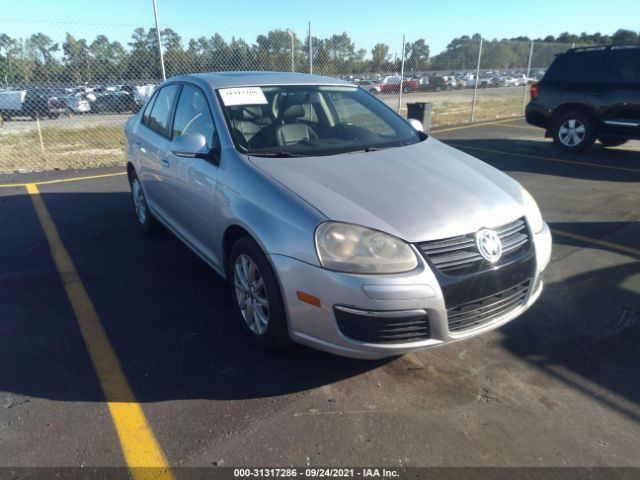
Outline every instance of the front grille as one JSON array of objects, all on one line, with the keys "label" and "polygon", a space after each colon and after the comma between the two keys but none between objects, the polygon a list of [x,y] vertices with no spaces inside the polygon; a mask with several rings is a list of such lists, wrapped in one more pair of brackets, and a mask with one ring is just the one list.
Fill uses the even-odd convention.
[{"label": "front grille", "polygon": [[358,341],[370,343],[394,343],[418,341],[430,338],[430,330],[427,315],[423,312],[407,313],[407,316],[384,316],[386,312],[379,312],[374,316],[359,313],[355,310],[350,309],[346,310],[335,306],[334,311],[338,327],[345,336]]},{"label": "front grille", "polygon": [[454,332],[459,332],[480,326],[488,323],[521,306],[525,303],[531,280],[527,280],[507,289],[486,297],[475,300],[456,306],[447,309],[449,331]]},{"label": "front grille", "polygon": [[416,246],[422,253],[437,269],[446,274],[453,275],[466,273],[470,270],[481,271],[495,266],[504,264],[519,256],[530,249],[530,240],[527,226],[523,217],[515,221],[493,229],[499,235],[502,245],[502,255],[499,261],[493,264],[484,260],[477,249],[475,233],[471,233],[445,239],[420,243]]}]

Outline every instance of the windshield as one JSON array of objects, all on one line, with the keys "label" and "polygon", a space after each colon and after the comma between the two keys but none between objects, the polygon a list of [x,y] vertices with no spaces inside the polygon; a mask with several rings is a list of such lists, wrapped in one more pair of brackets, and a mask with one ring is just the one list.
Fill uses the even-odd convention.
[{"label": "windshield", "polygon": [[356,86],[298,86],[273,86],[219,89],[218,93],[235,146],[241,152],[259,156],[272,156],[276,157],[329,155],[358,151],[370,151],[413,144],[422,140],[412,127],[388,107],[368,93]]}]

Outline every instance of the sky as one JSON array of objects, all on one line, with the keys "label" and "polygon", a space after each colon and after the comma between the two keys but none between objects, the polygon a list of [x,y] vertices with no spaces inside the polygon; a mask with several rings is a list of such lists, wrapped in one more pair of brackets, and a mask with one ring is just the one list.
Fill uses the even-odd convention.
[{"label": "sky", "polygon": [[[314,36],[323,37],[347,31],[358,47],[369,50],[377,42],[389,43],[392,53],[401,51],[402,35],[406,34],[407,42],[425,37],[433,54],[442,51],[453,37],[479,33],[486,39],[526,36],[533,38],[559,34],[563,31],[611,34],[620,27],[640,31],[640,0],[512,0],[508,1],[486,0],[412,0],[408,2],[396,2],[388,0],[269,0],[211,1],[203,0],[157,0],[161,28],[170,27],[180,34],[186,42],[192,37],[209,36],[217,32],[228,40],[234,35],[253,43],[257,35],[276,28],[290,29],[299,37],[306,37],[309,21]],[[61,44],[67,32],[90,41],[99,33],[126,44],[134,28],[141,26],[148,28],[154,25],[152,0],[5,0],[0,3],[0,33],[25,38],[40,30]]]}]

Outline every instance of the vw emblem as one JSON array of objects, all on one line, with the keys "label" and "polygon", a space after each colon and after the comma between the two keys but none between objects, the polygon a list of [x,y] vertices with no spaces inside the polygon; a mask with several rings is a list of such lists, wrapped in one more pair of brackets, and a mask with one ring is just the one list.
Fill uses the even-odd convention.
[{"label": "vw emblem", "polygon": [[490,263],[495,263],[500,259],[502,252],[502,246],[501,241],[498,235],[495,231],[488,229],[482,229],[476,233],[476,245],[481,256]]}]

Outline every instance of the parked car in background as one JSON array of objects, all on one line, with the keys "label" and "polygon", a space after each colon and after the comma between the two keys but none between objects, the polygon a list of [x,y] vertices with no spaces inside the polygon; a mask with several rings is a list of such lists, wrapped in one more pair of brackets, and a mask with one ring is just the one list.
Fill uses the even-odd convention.
[{"label": "parked car in background", "polygon": [[14,117],[26,116],[34,119],[37,117],[42,118],[46,117],[55,118],[68,111],[68,107],[64,92],[51,88],[40,88],[31,88],[24,90],[9,92],[3,92],[0,96],[0,113],[4,119],[8,120]]},{"label": "parked car in background", "polygon": [[531,99],[526,109],[526,122],[545,129],[545,136],[553,138],[554,142],[560,149],[570,152],[580,152],[592,146],[596,139],[606,148],[621,145],[629,139],[640,139],[640,45],[575,48],[557,56],[539,83],[530,86]]},{"label": "parked car in background", "polygon": [[489,76],[480,76],[478,87],[481,88],[494,88],[499,86],[499,82],[497,77]]},{"label": "parked car in background", "polygon": [[427,91],[437,92],[446,90],[450,89],[450,82],[448,78],[444,76],[434,76],[428,76],[427,82],[423,89]]},{"label": "parked car in background", "polygon": [[139,108],[132,95],[126,92],[120,91],[102,94],[96,97],[96,100],[91,105],[91,111],[95,113],[100,113],[115,112],[113,113],[137,112]]},{"label": "parked car in background", "polygon": [[156,84],[147,84],[140,86],[135,86],[134,89],[133,95],[135,103],[141,108],[151,96],[156,88]]},{"label": "parked car in background", "polygon": [[448,87],[452,89],[462,89],[467,88],[468,84],[468,83],[463,77],[459,76],[460,77],[448,76],[450,77],[445,77]]},{"label": "parked car in background", "polygon": [[69,112],[74,113],[87,113],[91,110],[90,103],[86,98],[85,94],[81,93],[78,93],[74,95],[68,95],[65,97],[67,104]]},{"label": "parked car in background", "polygon": [[507,87],[513,87],[518,86],[518,80],[510,76],[500,76],[498,80],[500,86]]},{"label": "parked car in background", "polygon": [[[379,85],[381,93],[396,93],[400,91],[401,77],[398,75],[391,75],[383,78]],[[418,90],[418,83],[414,80],[405,78],[402,82],[402,93],[409,93],[414,92]]]},{"label": "parked car in background", "polygon": [[407,121],[376,98],[344,80],[310,75],[272,72],[185,74],[161,84],[141,112],[126,121],[127,165],[135,216],[144,232],[162,223],[229,283],[236,321],[253,341],[264,348],[277,349],[293,341],[340,355],[372,359],[398,355],[453,342],[491,331],[521,315],[537,300],[543,288],[542,276],[551,256],[551,234],[532,196],[510,176],[419,131],[421,124]]},{"label": "parked car in background", "polygon": [[378,82],[375,82],[367,80],[361,80],[355,83],[361,88],[365,90],[374,95],[381,93],[381,88]]}]

